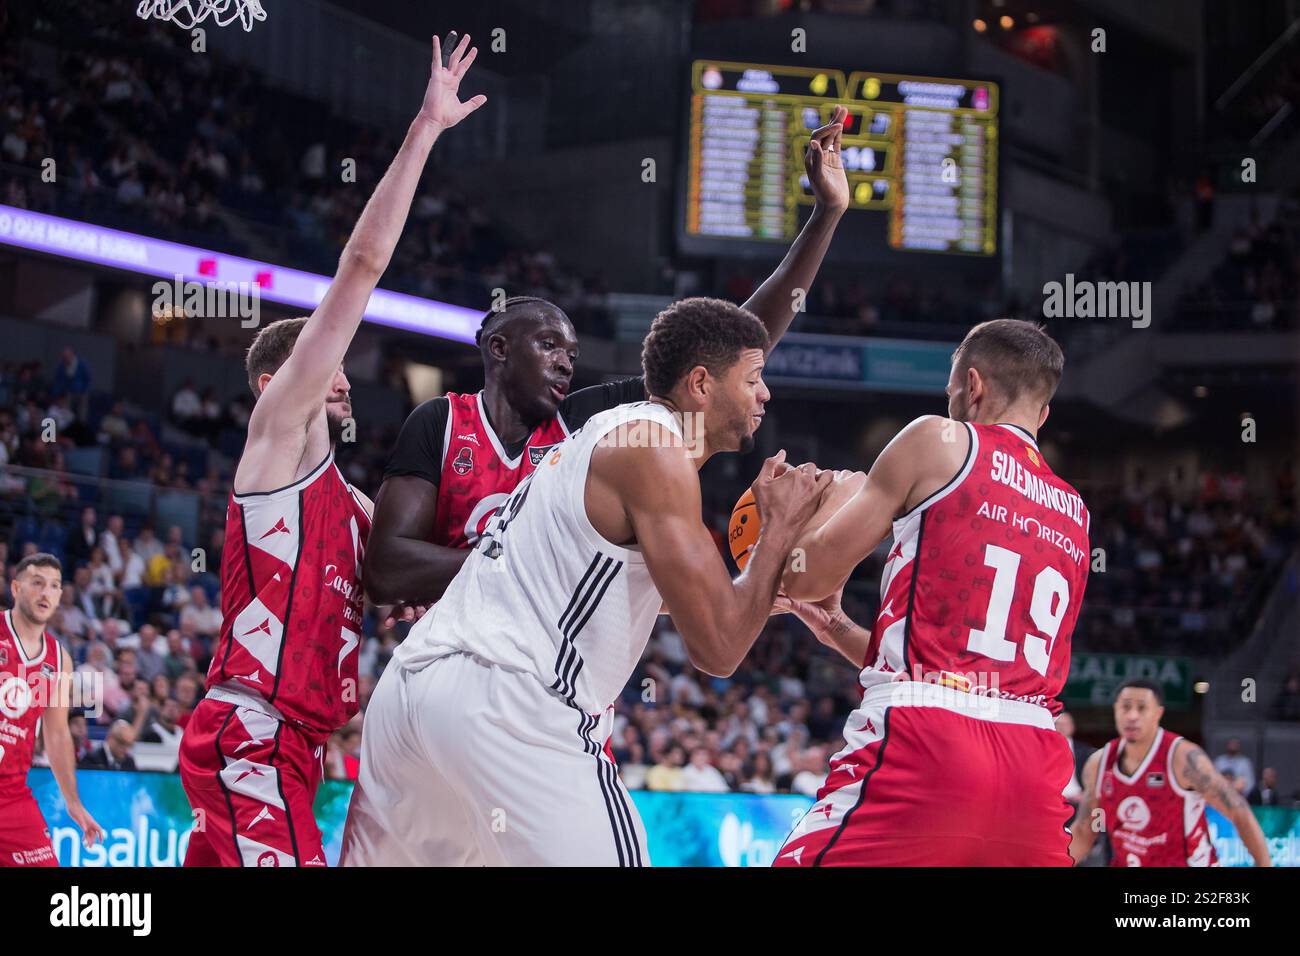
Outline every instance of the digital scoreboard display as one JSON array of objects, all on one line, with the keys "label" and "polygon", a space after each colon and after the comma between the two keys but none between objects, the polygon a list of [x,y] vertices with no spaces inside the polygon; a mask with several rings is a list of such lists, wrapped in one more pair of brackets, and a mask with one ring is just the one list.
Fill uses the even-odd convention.
[{"label": "digital scoreboard display", "polygon": [[679,238],[685,252],[727,255],[746,243],[790,244],[815,203],[802,160],[812,131],[829,122],[837,103],[849,109],[842,140],[842,161],[850,187],[850,205],[841,229],[863,245],[859,251],[868,257],[880,249],[995,257],[998,237],[998,86],[988,81],[937,79],[868,72],[699,60],[692,63],[684,201]]}]

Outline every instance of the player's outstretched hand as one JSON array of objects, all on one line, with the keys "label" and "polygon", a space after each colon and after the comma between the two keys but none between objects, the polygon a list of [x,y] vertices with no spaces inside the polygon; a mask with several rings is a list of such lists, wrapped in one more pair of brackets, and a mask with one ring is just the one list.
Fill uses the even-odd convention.
[{"label": "player's outstretched hand", "polygon": [[828,638],[834,624],[843,614],[841,604],[844,584],[837,591],[817,602],[803,601],[790,598],[782,591],[778,591],[772,610],[772,616],[785,613],[792,614],[805,624],[817,639],[824,644],[830,644]]},{"label": "player's outstretched hand", "polygon": [[82,804],[68,807],[68,813],[83,832],[83,843],[88,848],[104,839],[104,831]]},{"label": "player's outstretched hand", "polygon": [[782,525],[797,533],[817,511],[823,495],[832,482],[833,474],[827,471],[819,474],[815,465],[808,463],[790,468],[785,461],[786,452],[782,450],[766,460],[752,488],[765,529]]},{"label": "player's outstretched hand", "polygon": [[[442,130],[454,126],[471,113],[486,103],[486,95],[478,94],[463,102],[459,100],[458,91],[461,80],[476,57],[477,49],[468,47],[470,37],[466,34],[454,48],[444,62],[441,42],[437,36],[432,37],[432,71],[419,115]],[[456,32],[448,34],[448,47],[456,43]]]},{"label": "player's outstretched hand", "polygon": [[850,197],[849,186],[842,161],[842,142],[843,124],[849,112],[843,105],[837,105],[829,123],[813,132],[805,155],[805,168],[817,203],[830,210],[842,212],[848,207]]}]

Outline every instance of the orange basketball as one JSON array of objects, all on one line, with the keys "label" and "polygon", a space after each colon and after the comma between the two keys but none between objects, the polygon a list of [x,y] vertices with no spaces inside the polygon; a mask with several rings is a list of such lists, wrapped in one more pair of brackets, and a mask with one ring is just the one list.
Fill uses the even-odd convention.
[{"label": "orange basketball", "polygon": [[751,488],[746,490],[734,507],[729,524],[728,538],[731,553],[738,567],[743,570],[748,562],[752,548],[758,539],[761,523],[758,508]]}]

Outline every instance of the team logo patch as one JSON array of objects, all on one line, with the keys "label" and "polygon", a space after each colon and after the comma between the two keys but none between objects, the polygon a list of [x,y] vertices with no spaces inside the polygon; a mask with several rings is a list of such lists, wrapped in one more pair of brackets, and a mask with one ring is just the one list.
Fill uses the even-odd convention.
[{"label": "team logo patch", "polygon": [[1102,784],[1102,792],[1104,796],[1109,797],[1113,795],[1114,789],[1114,782],[1112,777],[1108,774],[1104,778]]},{"label": "team logo patch", "polygon": [[1041,464],[1039,457],[1035,450],[1030,446],[1026,445],[1026,452],[1028,457],[1035,467],[1039,467]]},{"label": "team logo patch", "polygon": [[1151,821],[1151,811],[1146,802],[1140,797],[1133,795],[1126,798],[1120,802],[1117,812],[1123,827],[1129,830],[1142,831]]},{"label": "team logo patch", "polygon": [[532,466],[536,467],[540,464],[548,450],[554,446],[549,445],[532,447],[528,448],[529,459]]},{"label": "team logo patch", "polygon": [[21,717],[30,708],[32,695],[30,686],[22,677],[11,676],[0,684],[0,712],[10,719],[15,720]]},{"label": "team logo patch", "polygon": [[462,446],[459,451],[456,458],[452,461],[452,468],[459,476],[465,476],[473,469],[474,465],[472,453],[472,449],[467,446]]},{"label": "team logo patch", "polygon": [[1161,772],[1151,772],[1147,774],[1146,780],[1147,786],[1152,788],[1164,786],[1165,780],[1165,775]]}]

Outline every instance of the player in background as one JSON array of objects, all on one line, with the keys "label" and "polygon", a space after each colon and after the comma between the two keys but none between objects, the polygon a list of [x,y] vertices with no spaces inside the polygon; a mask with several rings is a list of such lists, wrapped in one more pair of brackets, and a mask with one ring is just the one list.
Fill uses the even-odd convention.
[{"label": "player in background", "polygon": [[1128,680],[1119,687],[1113,705],[1118,736],[1092,755],[1083,767],[1084,798],[1071,836],[1070,854],[1077,863],[1087,857],[1100,831],[1109,834],[1112,867],[1202,867],[1219,865],[1204,812],[1207,802],[1230,820],[1258,867],[1271,866],[1267,841],[1246,799],[1217,771],[1201,747],[1160,727],[1165,706],[1160,685],[1144,680]]},{"label": "player in background", "polygon": [[348,484],[334,462],[334,448],[352,411],[342,361],[402,232],[425,162],[437,137],[486,102],[481,95],[460,103],[457,88],[476,55],[466,36],[443,64],[439,39],[433,38],[433,65],[422,106],[394,160],[363,211],[341,256],[337,275],[311,318],[276,322],[259,331],[248,353],[249,383],[256,399],[230,499],[222,571],[223,626],[208,673],[208,691],[185,730],[180,751],[181,778],[196,814],[185,865],[325,865],[322,840],[311,808],[322,770],[322,747],[329,734],[358,711],[357,658],[363,605],[361,571],[372,506],[367,498]]},{"label": "player in background", "polygon": [[612,705],[638,664],[661,606],[667,606],[693,665],[711,675],[729,676],[748,652],[770,613],[786,555],[832,482],[832,474],[784,464],[784,452],[767,460],[753,490],[764,520],[751,560],[734,582],[702,521],[699,469],[716,452],[749,449],[769,395],[760,375],[770,339],[759,319],[729,302],[698,298],[679,301],[657,316],[644,343],[642,362],[649,399],[596,414],[555,447],[500,508],[441,600],[411,630],[382,676],[367,708],[359,778],[349,810],[341,861],[346,865],[649,865],[643,826],[605,748],[612,726]]},{"label": "player in background", "polygon": [[42,731],[46,756],[62,794],[70,817],[82,828],[86,847],[103,838],[103,831],[80,801],[76,781],[76,759],[67,720],[73,670],[70,655],[45,628],[59,607],[62,590],[62,564],[54,555],[38,552],[21,559],[10,587],[14,607],[4,613],[0,629],[0,866],[58,866],[58,862],[43,817],[27,783],[38,724]]},{"label": "player in background", "polygon": [[[476,394],[450,394],[424,402],[408,416],[385,469],[366,557],[366,593],[376,605],[407,604],[426,606],[439,598],[456,573],[496,508],[541,461],[547,449],[600,411],[648,397],[642,377],[630,378],[568,393],[579,348],[573,325],[559,307],[536,297],[506,299],[503,309],[486,313],[477,337],[484,368],[484,389]],[[840,155],[845,108],[837,106],[829,124],[813,132],[805,157],[805,168],[817,201],[810,218],[779,266],[743,306],[764,324],[774,347],[795,316],[797,291],[810,289],[837,225],[848,205],[849,190]]]},{"label": "player in background", "polygon": [[[861,666],[862,702],[845,723],[846,746],[831,760],[830,772],[816,802],[778,853],[775,865],[1071,865],[1066,827],[1072,811],[1060,795],[1073,767],[1067,745],[1052,723],[1068,668],[1070,640],[1089,570],[1088,512],[1077,492],[1050,471],[1036,444],[1064,365],[1059,345],[1032,323],[1001,319],[974,326],[954,353],[948,386],[949,418],[925,415],[905,427],[876,459],[858,493],[824,522],[805,529],[783,578],[784,608],[824,614],[821,636]],[[845,620],[835,597],[852,571],[892,530],[893,542],[883,574],[880,611],[870,632]]]}]

